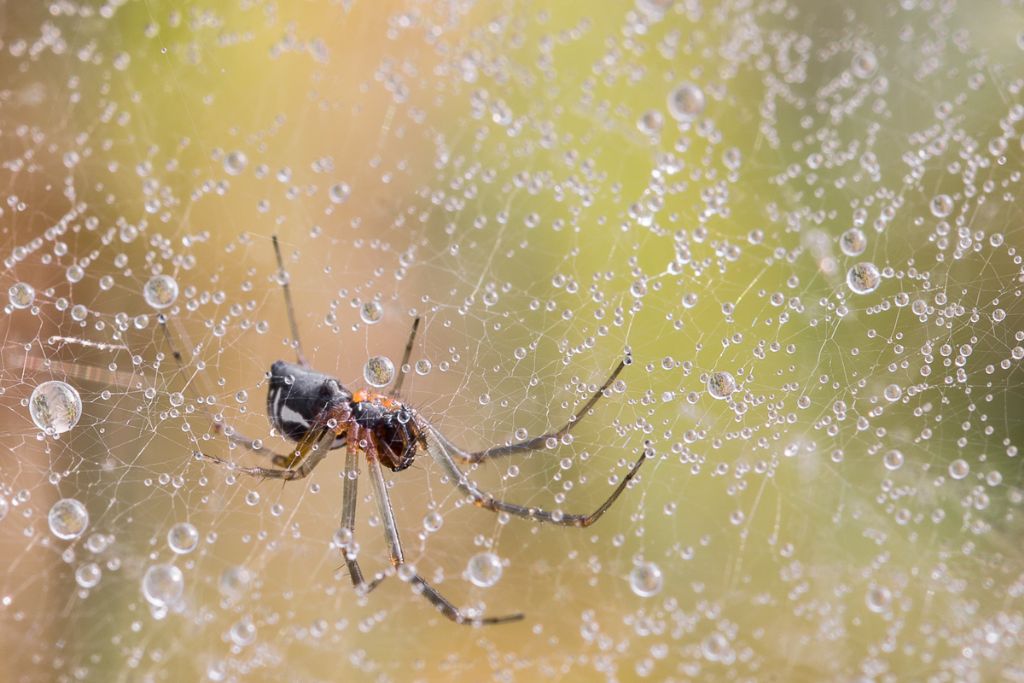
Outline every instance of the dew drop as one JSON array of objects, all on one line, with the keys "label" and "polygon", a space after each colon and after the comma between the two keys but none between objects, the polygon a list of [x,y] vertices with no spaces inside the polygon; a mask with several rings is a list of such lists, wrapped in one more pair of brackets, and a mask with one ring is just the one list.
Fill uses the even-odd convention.
[{"label": "dew drop", "polygon": [[885,468],[891,471],[894,471],[900,468],[904,462],[904,456],[900,450],[892,449],[883,456],[883,464]]},{"label": "dew drop", "polygon": [[167,533],[167,542],[170,549],[177,554],[186,554],[192,552],[197,546],[199,539],[199,534],[195,526],[190,523],[185,522],[174,525]]},{"label": "dew drop", "polygon": [[85,505],[76,499],[70,498],[64,498],[54,503],[48,514],[48,524],[53,535],[62,540],[72,540],[78,538],[87,529],[89,522],[89,516]]},{"label": "dew drop", "polygon": [[10,286],[8,293],[11,306],[16,309],[25,309],[33,304],[35,297],[35,291],[33,287],[23,281]]},{"label": "dew drop", "polygon": [[867,262],[863,262],[851,267],[847,274],[847,284],[849,288],[853,293],[861,295],[871,293],[877,289],[881,281],[881,275],[877,267],[873,263]]},{"label": "dew drop", "polygon": [[929,207],[933,216],[940,218],[944,218],[950,215],[954,206],[952,198],[948,195],[944,194],[939,194],[931,200]]},{"label": "dew drop", "polygon": [[369,325],[379,323],[383,316],[383,308],[379,302],[371,301],[363,304],[360,311],[360,317],[363,322]]},{"label": "dew drop", "polygon": [[963,459],[956,459],[949,464],[948,470],[950,477],[956,480],[961,480],[968,476],[970,469],[970,465]]},{"label": "dew drop", "polygon": [[867,246],[867,240],[865,235],[861,229],[857,228],[850,228],[841,235],[839,242],[841,251],[848,256],[858,256],[864,252]]},{"label": "dew drop", "polygon": [[142,578],[142,589],[143,595],[148,602],[155,607],[166,607],[176,602],[183,595],[184,585],[184,577],[182,571],[176,566],[169,564],[159,564],[149,567]]},{"label": "dew drop", "polygon": [[232,151],[225,156],[223,164],[225,171],[231,175],[238,175],[244,170],[247,165],[248,161],[246,154],[240,151]]},{"label": "dew drop", "polygon": [[175,279],[170,276],[165,274],[161,274],[153,277],[144,286],[143,293],[145,301],[152,307],[156,309],[163,309],[173,304],[177,297],[179,292],[178,284]]},{"label": "dew drop", "polygon": [[629,579],[631,590],[637,595],[641,597],[651,597],[657,594],[662,590],[663,584],[663,575],[659,567],[655,564],[651,562],[645,562],[634,567],[630,574]]},{"label": "dew drop", "polygon": [[29,407],[31,418],[36,426],[49,434],[58,434],[70,431],[78,422],[82,414],[82,400],[76,389],[63,381],[51,380],[36,386],[29,399]]},{"label": "dew drop", "polygon": [[348,183],[340,182],[330,187],[329,192],[330,201],[335,204],[342,204],[348,199],[351,193],[351,189]]},{"label": "dew drop", "polygon": [[469,560],[466,571],[467,577],[476,587],[486,588],[495,585],[501,577],[503,569],[501,559],[493,553],[485,552],[474,556]]},{"label": "dew drop", "polygon": [[669,114],[678,121],[687,122],[702,114],[706,103],[704,92],[696,85],[691,83],[683,83],[669,93],[667,102]]},{"label": "dew drop", "polygon": [[378,388],[385,387],[393,381],[395,376],[395,368],[393,362],[387,356],[374,356],[367,360],[363,372],[364,379],[370,386]]},{"label": "dew drop", "polygon": [[727,399],[736,389],[736,383],[735,379],[730,373],[723,371],[718,371],[713,373],[708,377],[707,384],[707,389],[710,395],[716,399]]},{"label": "dew drop", "polygon": [[867,592],[865,599],[868,609],[876,613],[882,613],[888,610],[892,600],[892,592],[887,588],[879,586],[871,586]]},{"label": "dew drop", "polygon": [[100,567],[94,562],[88,562],[78,567],[75,573],[76,582],[80,587],[88,589],[97,585],[101,579],[102,571]]}]

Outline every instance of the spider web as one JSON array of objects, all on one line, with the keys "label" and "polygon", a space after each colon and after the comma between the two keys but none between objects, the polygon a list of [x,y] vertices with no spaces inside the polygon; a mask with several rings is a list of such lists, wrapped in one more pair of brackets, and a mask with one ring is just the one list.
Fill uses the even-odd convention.
[{"label": "spider web", "polygon": [[[904,0],[861,7],[805,1],[579,3],[345,2],[316,3],[4,3],[0,36],[3,283],[11,291],[2,322],[0,513],[0,613],[4,680],[822,680],[1022,680],[1021,433],[1021,227],[1022,16],[1018,4]],[[475,508],[427,457],[387,480],[408,561],[454,603],[474,614],[526,613],[524,622],[481,629],[449,623],[391,567],[368,481],[362,477],[355,538],[364,572],[389,577],[369,596],[354,592],[338,549],[343,457],[333,452],[308,479],[281,486],[193,456],[199,450],[241,467],[268,464],[215,430],[216,421],[287,453],[266,420],[266,374],[272,361],[296,357],[280,283],[290,282],[302,345],[314,368],[361,389],[367,362],[382,355],[398,365],[414,317],[422,318],[402,397],[453,441],[472,450],[541,434],[569,419],[626,353],[634,360],[576,431],[551,448],[465,468],[479,487],[509,502],[569,513],[594,510],[644,450],[650,455],[636,480],[597,525],[583,530],[531,523]],[[66,383],[84,404],[77,425],[59,434],[60,412],[33,421],[30,395],[49,380]],[[287,274],[278,272],[270,236],[279,236]]]}]

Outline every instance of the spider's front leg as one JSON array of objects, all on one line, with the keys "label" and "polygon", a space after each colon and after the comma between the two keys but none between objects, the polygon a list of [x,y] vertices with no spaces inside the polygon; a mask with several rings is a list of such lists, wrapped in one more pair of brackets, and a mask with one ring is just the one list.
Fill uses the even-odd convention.
[{"label": "spider's front leg", "polygon": [[[239,467],[234,468],[235,470],[260,479],[275,478],[287,481],[304,478],[310,474],[315,468],[327,455],[336,437],[335,431],[331,429],[315,429],[310,431],[300,443],[293,454],[289,456],[274,454],[272,460],[275,464],[284,463],[301,463],[297,468]],[[233,464],[218,457],[199,452],[197,455],[203,459],[210,460],[225,466],[229,466]]]}]

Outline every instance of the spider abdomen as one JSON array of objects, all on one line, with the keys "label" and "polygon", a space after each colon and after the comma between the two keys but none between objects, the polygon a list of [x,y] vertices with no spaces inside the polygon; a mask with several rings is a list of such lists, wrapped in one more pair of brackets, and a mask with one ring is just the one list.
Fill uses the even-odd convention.
[{"label": "spider abdomen", "polygon": [[336,378],[311,370],[304,366],[278,361],[271,366],[267,398],[267,411],[270,422],[283,436],[298,443],[315,427],[323,427],[328,415],[337,409],[348,405],[353,397]]}]

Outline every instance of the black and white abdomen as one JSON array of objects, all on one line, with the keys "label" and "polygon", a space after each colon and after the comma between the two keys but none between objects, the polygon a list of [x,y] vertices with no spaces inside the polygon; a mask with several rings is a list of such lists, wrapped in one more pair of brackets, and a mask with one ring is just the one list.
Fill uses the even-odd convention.
[{"label": "black and white abdomen", "polygon": [[[267,398],[267,416],[273,427],[285,437],[293,441],[300,441],[329,409],[347,405],[352,399],[352,394],[345,389],[336,378],[314,371],[302,366],[277,360],[271,367]],[[344,439],[339,439],[331,446],[334,448],[344,444]]]}]

